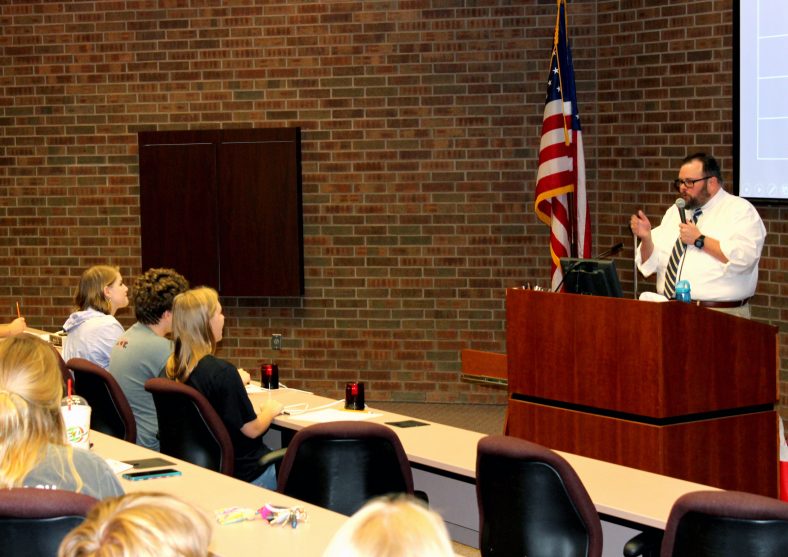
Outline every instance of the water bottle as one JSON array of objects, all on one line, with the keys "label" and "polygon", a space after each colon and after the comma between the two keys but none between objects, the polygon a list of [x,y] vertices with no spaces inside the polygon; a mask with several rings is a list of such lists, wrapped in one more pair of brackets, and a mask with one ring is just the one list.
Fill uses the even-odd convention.
[{"label": "water bottle", "polygon": [[676,300],[682,302],[687,303],[691,303],[691,292],[690,283],[686,280],[680,280],[676,285],[675,292],[675,296]]}]

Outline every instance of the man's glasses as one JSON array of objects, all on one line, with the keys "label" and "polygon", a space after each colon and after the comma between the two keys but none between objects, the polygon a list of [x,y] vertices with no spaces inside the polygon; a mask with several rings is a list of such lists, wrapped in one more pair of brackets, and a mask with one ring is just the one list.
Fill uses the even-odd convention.
[{"label": "man's glasses", "polygon": [[700,181],[704,181],[713,177],[711,176],[708,176],[695,179],[676,179],[671,182],[673,188],[678,192],[683,184],[685,186],[689,189],[693,188],[696,183]]}]

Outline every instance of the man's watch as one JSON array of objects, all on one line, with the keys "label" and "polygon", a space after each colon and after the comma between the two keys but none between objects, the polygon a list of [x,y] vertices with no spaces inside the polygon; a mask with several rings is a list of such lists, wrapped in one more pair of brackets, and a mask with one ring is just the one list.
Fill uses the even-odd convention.
[{"label": "man's watch", "polygon": [[703,249],[705,242],[705,235],[701,234],[694,242],[694,246],[699,249]]}]

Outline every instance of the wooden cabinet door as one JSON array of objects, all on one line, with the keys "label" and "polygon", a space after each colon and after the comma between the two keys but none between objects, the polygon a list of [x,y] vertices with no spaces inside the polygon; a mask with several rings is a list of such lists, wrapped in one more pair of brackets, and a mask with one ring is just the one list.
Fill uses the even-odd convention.
[{"label": "wooden cabinet door", "polygon": [[225,130],[218,148],[220,242],[219,251],[221,264],[222,294],[233,296],[247,295],[251,292],[264,292],[270,296],[297,296],[303,293],[303,268],[302,231],[298,149],[298,129],[285,129]]},{"label": "wooden cabinet door", "polygon": [[216,205],[216,171],[215,142],[201,134],[186,132],[168,132],[160,133],[146,132],[140,135],[140,201],[142,268],[161,267],[172,268],[185,276],[193,286],[202,285],[220,288],[219,260],[216,256],[219,242],[218,229],[218,213]]}]

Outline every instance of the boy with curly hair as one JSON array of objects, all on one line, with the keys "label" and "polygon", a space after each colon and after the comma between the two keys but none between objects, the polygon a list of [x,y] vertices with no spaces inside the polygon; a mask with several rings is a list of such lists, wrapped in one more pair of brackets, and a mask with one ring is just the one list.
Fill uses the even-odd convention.
[{"label": "boy with curly hair", "polygon": [[118,340],[111,353],[108,371],[116,378],[128,400],[137,423],[137,444],[159,451],[157,416],[152,396],[144,388],[145,381],[160,375],[172,350],[172,343],[167,337],[172,329],[172,306],[175,296],[189,289],[189,283],[184,277],[172,269],[152,268],[137,278],[133,286],[133,302],[137,321]]}]

